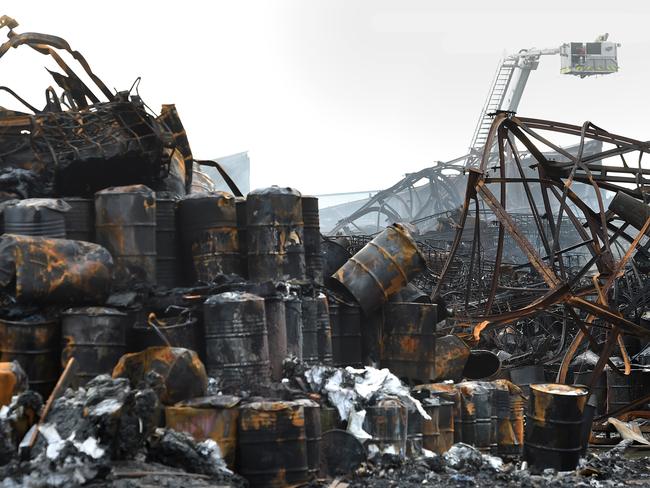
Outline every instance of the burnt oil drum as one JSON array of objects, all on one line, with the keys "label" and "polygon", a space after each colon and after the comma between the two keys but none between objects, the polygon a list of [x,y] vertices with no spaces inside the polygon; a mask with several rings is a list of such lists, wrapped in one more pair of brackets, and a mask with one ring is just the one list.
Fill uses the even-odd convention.
[{"label": "burnt oil drum", "polygon": [[239,245],[240,261],[240,266],[241,274],[244,278],[248,278],[247,249],[247,210],[245,197],[236,197],[236,210],[237,228]]},{"label": "burnt oil drum", "polygon": [[104,374],[111,374],[113,369],[119,360],[126,352],[126,326],[128,315],[113,308],[99,307],[84,307],[82,308],[69,308],[62,313],[61,327],[62,339],[61,366],[65,366],[70,358],[74,357],[78,366],[77,374],[78,386],[82,386],[97,375]]},{"label": "burnt oil drum", "polygon": [[204,303],[203,310],[205,333],[206,359],[206,368],[208,375],[221,378],[224,386],[233,387],[255,384],[266,384],[270,379],[270,368],[267,327],[266,327],[264,299],[256,295],[243,292],[225,292],[209,297]]},{"label": "burnt oil drum", "polygon": [[238,473],[248,480],[251,488],[283,488],[287,486],[296,486],[306,483],[309,479],[308,461],[304,407],[294,402],[278,401],[274,402],[255,402],[240,407],[238,450],[237,457]]},{"label": "burnt oil drum", "polygon": [[165,197],[165,196],[157,193],[156,198],[156,274],[157,284],[168,288],[172,288],[181,284],[181,262],[179,258],[180,251],[179,238],[179,234],[177,230],[177,199]]},{"label": "burnt oil drum", "polygon": [[582,446],[582,423],[588,392],[586,388],[559,384],[539,384],[530,386],[530,395],[525,426],[524,456],[531,467],[540,470],[550,468],[560,471],[567,471],[574,470],[578,463]]},{"label": "burnt oil drum", "polygon": [[301,195],[296,189],[273,186],[268,188],[256,190],[249,193],[246,200],[247,224],[248,275],[250,280],[257,282],[295,280],[305,280],[305,261],[304,234]]},{"label": "burnt oil drum", "polygon": [[119,288],[132,286],[134,281],[147,283],[151,285],[156,284],[156,203],[154,191],[142,184],[122,187],[114,187],[99,191],[95,195],[96,241],[110,252],[113,257],[115,268],[114,279]]},{"label": "burnt oil drum", "polygon": [[321,240],[319,214],[318,198],[311,196],[302,196],[301,201],[304,226],[304,240],[305,262],[306,275],[307,279],[312,280],[317,283],[323,283],[323,259],[321,253]]},{"label": "burnt oil drum", "polygon": [[[601,415],[606,413],[608,400],[607,398],[608,388],[607,382],[609,378],[607,374],[604,373],[599,376],[591,390],[591,396],[594,396],[595,415]],[[588,385],[592,374],[592,370],[574,370],[573,380],[573,384],[582,386],[584,385]]]},{"label": "burnt oil drum", "polygon": [[313,400],[305,399],[294,400],[299,405],[303,406],[305,419],[305,431],[308,471],[309,475],[312,479],[317,477],[320,469],[320,456],[322,432],[320,405]]},{"label": "burnt oil drum", "polygon": [[66,234],[66,239],[94,242],[95,238],[95,217],[94,200],[90,198],[68,197],[63,199],[71,208],[64,214]]},{"label": "burnt oil drum", "polygon": [[374,406],[366,407],[366,416],[363,423],[363,429],[373,437],[367,441],[367,446],[372,445],[376,447],[380,452],[391,451],[402,458],[406,456],[407,432],[408,426],[407,409],[399,400],[390,398],[381,400]]},{"label": "burnt oil drum", "polygon": [[191,284],[198,281],[205,282],[212,282],[219,274],[241,274],[241,262],[235,196],[224,192],[190,194],[179,202],[179,222],[181,233],[181,246],[184,265],[187,271],[186,281]]},{"label": "burnt oil drum", "polygon": [[166,338],[166,342],[145,320],[136,322],[130,330],[129,349],[135,351],[141,351],[149,347],[166,346],[168,341],[172,347],[179,347],[192,350],[202,355],[200,348],[202,341],[197,318],[186,314],[178,314],[180,315],[158,316],[154,322],[159,332]]},{"label": "burnt oil drum", "polygon": [[66,238],[66,233],[65,214],[69,207],[63,200],[57,199],[26,199],[5,207],[3,214],[4,218],[4,232],[10,234],[39,237]]},{"label": "burnt oil drum", "polygon": [[483,385],[479,382],[469,381],[458,384],[457,387],[460,393],[460,419],[461,441],[474,446],[484,452],[489,452],[492,447],[494,437],[492,413],[491,392]]},{"label": "burnt oil drum", "polygon": [[302,307],[302,303],[299,297],[293,293],[284,298],[287,347],[287,354],[296,358],[302,360],[303,356],[303,330]]},{"label": "burnt oil drum", "polygon": [[265,306],[266,322],[268,335],[269,355],[271,371],[271,378],[275,381],[281,381],[283,374],[283,362],[287,355],[287,335],[286,316],[284,298],[282,294],[278,293],[265,297]]},{"label": "burnt oil drum", "polygon": [[326,296],[322,293],[320,293],[317,298],[317,312],[318,334],[317,340],[319,361],[324,364],[331,365],[333,361],[332,336],[328,300]]},{"label": "burnt oil drum", "polygon": [[16,361],[21,365],[28,377],[29,387],[47,398],[58,380],[60,371],[61,325],[60,320],[47,318],[39,316],[32,316],[19,321],[12,321],[0,319],[0,362]]},{"label": "burnt oil drum", "polygon": [[359,367],[363,364],[362,353],[361,314],[359,306],[352,304],[338,303],[333,300],[330,304],[330,314],[332,330],[332,338],[333,364],[338,367],[343,367],[348,366]]},{"label": "burnt oil drum", "polygon": [[301,300],[302,310],[302,360],[308,365],[313,365],[319,362],[318,345],[318,302],[316,298],[308,296],[303,296]]}]

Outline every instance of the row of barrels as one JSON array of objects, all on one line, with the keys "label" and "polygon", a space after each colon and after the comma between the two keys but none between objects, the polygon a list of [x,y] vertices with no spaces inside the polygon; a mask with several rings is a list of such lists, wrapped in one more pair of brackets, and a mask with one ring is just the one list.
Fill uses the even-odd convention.
[{"label": "row of barrels", "polygon": [[113,187],[97,192],[94,199],[77,198],[21,200],[3,207],[3,233],[72,239],[98,243],[107,248],[112,255],[116,266],[115,278],[118,285],[128,286],[135,280],[168,287],[212,281],[220,274],[236,274],[256,282],[294,280],[321,283],[323,279],[318,202],[316,197],[304,196],[294,189],[275,186],[250,192],[246,198],[237,198],[226,192],[190,194],[179,200],[165,193],[157,194],[143,184],[124,187]]}]

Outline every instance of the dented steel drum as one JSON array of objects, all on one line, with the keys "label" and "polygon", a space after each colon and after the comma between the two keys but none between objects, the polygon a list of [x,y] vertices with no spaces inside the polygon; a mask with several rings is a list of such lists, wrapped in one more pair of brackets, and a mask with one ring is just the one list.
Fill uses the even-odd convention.
[{"label": "dented steel drum", "polygon": [[305,280],[305,257],[303,219],[300,193],[296,189],[273,186],[268,188],[255,190],[249,193],[246,200],[247,220],[247,231],[248,267],[249,279],[256,282],[294,280]]},{"label": "dented steel drum", "polygon": [[586,388],[552,383],[531,385],[529,403],[526,416],[525,431],[524,456],[531,467],[540,470],[550,468],[560,471],[570,471],[575,469],[578,463],[582,446],[582,428],[583,414],[587,400],[588,392]]},{"label": "dented steel drum", "polygon": [[366,313],[373,311],[382,305],[394,294],[400,291],[416,274],[425,268],[425,259],[418,249],[417,245],[406,226],[401,224],[392,224],[365,246],[344,264],[332,277],[337,282],[341,284],[358,302]]},{"label": "dented steel drum", "polygon": [[89,242],[94,242],[95,238],[95,218],[94,199],[88,198],[72,197],[68,197],[63,199],[71,208],[64,214],[65,221],[66,239],[79,240]]},{"label": "dented steel drum", "polygon": [[[416,393],[418,398],[431,398],[438,401],[438,423],[439,441],[438,446],[442,452],[446,452],[455,442],[461,442],[462,435],[461,428],[460,392],[452,383],[432,383],[434,384],[419,385],[413,388]],[[435,447],[434,443],[431,447]]]},{"label": "dented steel drum", "polygon": [[334,366],[341,367],[350,366],[359,367],[363,364],[362,359],[361,317],[359,305],[349,305],[332,301],[330,304],[330,320],[332,328],[332,340],[333,362]]},{"label": "dented steel drum", "polygon": [[128,319],[128,315],[113,308],[100,307],[69,308],[62,313],[62,341],[61,366],[64,368],[70,358],[75,358],[77,365],[78,386],[82,386],[97,375],[104,374],[110,374],[119,360],[126,352],[126,326]]},{"label": "dented steel drum", "polygon": [[316,478],[320,469],[320,456],[322,432],[320,406],[315,401],[307,399],[300,399],[293,401],[302,406],[304,410],[305,424],[305,433],[307,456],[308,471],[310,478]]},{"label": "dented steel drum", "polygon": [[109,294],[113,267],[112,257],[106,249],[96,244],[79,241],[11,235],[6,234],[0,238],[0,286],[7,286],[15,280],[16,299],[21,303],[30,304],[44,304],[103,303]]},{"label": "dented steel drum", "polygon": [[299,297],[295,294],[291,294],[284,298],[287,345],[287,354],[296,358],[302,360],[303,356],[303,334],[302,303]]},{"label": "dented steel drum", "polygon": [[65,214],[69,209],[69,205],[62,200],[58,199],[27,199],[18,201],[14,204],[6,206],[3,213],[4,223],[4,233],[11,234],[40,237],[66,238]]},{"label": "dented steel drum", "polygon": [[96,240],[110,252],[115,262],[115,281],[118,287],[124,288],[133,285],[133,282],[143,282],[152,285],[156,283],[156,206],[155,193],[149,188],[143,185],[131,185],[133,186],[114,187],[99,191],[95,195]]},{"label": "dented steel drum", "polygon": [[318,345],[318,302],[316,298],[308,296],[304,296],[301,300],[302,312],[302,360],[308,365],[313,365],[319,362]]},{"label": "dented steel drum", "polygon": [[388,452],[399,456],[403,458],[406,454],[407,431],[408,427],[407,408],[397,399],[388,398],[381,400],[374,406],[366,407],[366,415],[363,424],[363,429],[373,437],[366,442],[366,448],[376,447],[380,453]]},{"label": "dented steel drum", "polygon": [[435,337],[436,327],[437,305],[417,303],[387,303],[384,308],[383,348],[381,354],[381,366],[390,369],[392,373],[399,377],[408,379],[412,384],[425,383],[432,380],[436,377],[435,364]]},{"label": "dented steel drum", "polygon": [[301,201],[304,226],[304,242],[305,262],[306,278],[317,283],[323,283],[323,260],[321,254],[321,239],[319,213],[318,198],[311,196],[302,196]]},{"label": "dented steel drum", "polygon": [[241,276],[248,279],[247,248],[247,218],[246,201],[245,197],[236,197],[236,210],[237,228],[239,245],[240,263]]},{"label": "dented steel drum", "polygon": [[0,362],[17,361],[27,374],[30,389],[37,391],[45,398],[49,396],[59,377],[60,369],[61,334],[61,324],[59,319],[49,319],[38,316],[33,316],[20,321],[13,321],[0,319]]},{"label": "dented steel drum", "polygon": [[464,369],[470,355],[470,349],[457,335],[447,335],[436,339],[435,348],[435,364],[436,380],[444,380],[461,381]]},{"label": "dented steel drum", "polygon": [[156,194],[156,275],[157,285],[172,288],[181,284],[181,261],[179,258],[180,253],[179,234],[177,227],[176,211],[177,207],[177,200],[173,198],[167,198],[161,197],[161,194]]},{"label": "dented steel drum", "polygon": [[198,442],[210,439],[215,441],[219,446],[222,455],[229,469],[234,469],[237,446],[237,430],[239,415],[238,405],[240,401],[239,397],[228,395],[216,395],[218,396],[201,397],[181,402],[173,406],[165,407],[165,421],[166,427],[180,432],[188,433]]},{"label": "dented steel drum", "polygon": [[204,303],[203,310],[205,330],[206,364],[209,375],[221,378],[225,387],[240,387],[253,384],[266,384],[270,379],[270,368],[268,338],[265,316],[264,299],[253,294],[241,292],[226,292],[209,297]]},{"label": "dented steel drum", "polygon": [[237,457],[238,473],[248,480],[251,488],[280,488],[305,484],[309,479],[304,407],[294,402],[278,401],[274,402],[255,402],[240,407],[238,450]]},{"label": "dented steel drum", "polygon": [[492,413],[491,392],[480,382],[464,382],[457,385],[460,395],[461,400],[460,405],[460,415],[461,441],[474,446],[484,452],[489,452],[492,446],[494,435]]},{"label": "dented steel drum", "polygon": [[317,312],[318,334],[317,340],[319,361],[324,364],[331,365],[333,360],[332,331],[330,319],[328,300],[324,294],[320,293],[317,298]]},{"label": "dented steel drum", "polygon": [[241,263],[237,225],[236,203],[233,195],[224,192],[190,194],[180,201],[178,210],[181,235],[183,262],[187,269],[187,281],[192,284],[198,281],[205,282],[212,282],[219,274],[241,274]]},{"label": "dented steel drum", "polygon": [[287,355],[287,330],[284,297],[278,293],[273,295],[265,297],[264,301],[268,339],[269,355],[271,374],[272,381],[280,381],[283,376],[283,362]]}]

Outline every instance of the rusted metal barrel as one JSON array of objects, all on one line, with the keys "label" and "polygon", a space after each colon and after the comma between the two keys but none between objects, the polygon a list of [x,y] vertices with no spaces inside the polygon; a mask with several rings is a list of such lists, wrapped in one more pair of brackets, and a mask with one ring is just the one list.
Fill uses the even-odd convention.
[{"label": "rusted metal barrel", "polygon": [[302,303],[299,297],[293,293],[284,298],[287,345],[287,354],[298,359],[303,359],[303,330],[302,307]]},{"label": "rusted metal barrel", "polygon": [[309,478],[304,407],[293,402],[256,402],[240,407],[238,450],[237,461],[238,467],[237,472],[248,480],[251,488],[261,487],[278,488],[299,485],[307,482]]},{"label": "rusted metal barrel", "polygon": [[94,200],[89,198],[72,197],[68,197],[63,199],[71,208],[64,214],[66,234],[67,239],[84,241],[89,242],[93,242],[95,238],[95,217]]},{"label": "rusted metal barrel", "polygon": [[13,396],[28,390],[28,379],[26,374],[20,364],[16,361],[12,361],[10,362],[0,362],[0,407],[10,404]]},{"label": "rusted metal barrel", "polygon": [[[439,448],[444,453],[456,442],[461,442],[461,434],[460,392],[453,384],[447,383],[435,383],[433,384],[419,385],[413,388],[417,397],[422,399],[431,398],[437,400],[438,405],[438,431],[440,435],[439,440]],[[435,444],[428,444],[435,447]]]},{"label": "rusted metal barrel", "polygon": [[[591,396],[595,397],[595,414],[596,416],[604,414],[607,412],[607,380],[608,378],[604,371],[597,380],[593,387],[591,389]],[[573,384],[583,386],[588,385],[592,374],[592,370],[579,370],[574,371]]]},{"label": "rusted metal barrel", "polygon": [[278,293],[264,298],[266,322],[268,335],[269,358],[270,362],[271,376],[272,380],[277,381],[281,381],[283,374],[282,367],[284,359],[287,357],[287,330],[285,308],[284,300],[282,295]]},{"label": "rusted metal barrel", "polygon": [[431,418],[431,420],[423,419],[423,447],[428,450],[440,455],[444,454],[453,444],[454,427],[453,422],[453,402],[446,400],[440,396],[435,394],[429,398],[422,400],[422,405],[424,409]]},{"label": "rusted metal barrel", "polygon": [[307,399],[299,399],[294,402],[302,406],[304,410],[305,422],[305,433],[307,456],[308,472],[311,479],[317,477],[320,467],[320,454],[322,433],[320,408],[319,404],[314,401]]},{"label": "rusted metal barrel", "polygon": [[281,281],[290,279],[305,280],[305,261],[303,219],[300,193],[296,189],[273,186],[265,189],[254,190],[248,194],[246,203],[247,215],[248,261],[249,279],[256,282],[273,281]]},{"label": "rusted metal barrel", "polygon": [[236,212],[240,259],[240,266],[241,274],[244,278],[248,278],[247,249],[247,220],[246,199],[243,197],[236,197]]},{"label": "rusted metal barrel", "polygon": [[318,332],[318,337],[317,341],[318,347],[318,356],[320,362],[327,365],[331,365],[333,361],[332,329],[331,327],[328,300],[326,296],[322,293],[320,293],[317,298],[317,310]]},{"label": "rusted metal barrel", "polygon": [[493,434],[493,428],[491,396],[490,391],[477,382],[464,382],[457,385],[461,396],[460,410],[461,438],[462,442],[472,445],[484,452],[489,452],[492,446]]},{"label": "rusted metal barrel", "polygon": [[318,198],[311,196],[305,196],[303,195],[301,199],[303,220],[304,224],[304,242],[306,278],[317,283],[323,283],[323,262],[321,254],[321,242],[319,213]]},{"label": "rusted metal barrel", "polygon": [[487,350],[471,350],[467,361],[463,370],[463,376],[469,380],[475,380],[488,379],[496,375],[499,371],[501,367],[501,362],[497,355],[491,351]]},{"label": "rusted metal barrel", "polygon": [[219,274],[241,274],[241,263],[235,198],[231,194],[224,192],[215,192],[211,193],[198,193],[188,195],[179,202],[178,212],[181,235],[181,245],[183,261],[187,267],[187,279],[189,283],[213,281]]},{"label": "rusted metal barrel", "polygon": [[401,224],[393,224],[387,228],[345,263],[332,277],[337,282],[341,284],[358,302],[366,314],[378,308],[394,294],[398,292],[419,272],[424,269],[425,261],[407,227]]},{"label": "rusted metal barrel", "polygon": [[608,208],[620,217],[624,221],[630,224],[638,230],[642,228],[650,214],[650,206],[639,200],[621,191],[619,191],[611,201]]},{"label": "rusted metal barrel", "polygon": [[375,448],[381,453],[389,452],[405,458],[406,452],[407,428],[407,409],[399,400],[390,398],[381,400],[374,406],[366,407],[366,416],[363,423],[363,429],[373,437],[367,441],[366,446],[370,451]]},{"label": "rusted metal barrel", "polygon": [[181,267],[179,237],[177,230],[177,221],[176,217],[177,203],[177,199],[160,197],[162,196],[157,193],[156,204],[156,249],[157,253],[156,262],[156,277],[158,285],[170,288],[177,286],[181,283]]},{"label": "rusted metal barrel", "polygon": [[429,295],[428,295],[411,283],[408,283],[405,287],[395,294],[390,297],[389,301],[392,302],[420,303],[432,303]]},{"label": "rusted metal barrel", "polygon": [[346,248],[340,244],[332,240],[326,238],[321,241],[321,253],[323,265],[323,276],[329,278],[351,258],[352,256]]},{"label": "rusted metal barrel", "polygon": [[62,238],[66,238],[65,214],[69,209],[69,205],[62,200],[58,199],[27,199],[19,201],[12,205],[8,205],[4,210],[4,233],[28,236]]},{"label": "rusted metal barrel", "polygon": [[495,410],[497,425],[496,439],[497,447],[496,453],[501,456],[513,456],[520,455],[523,447],[524,423],[523,419],[524,411],[524,398],[521,389],[509,381],[501,379],[490,383],[494,386],[493,395],[493,406]]},{"label": "rusted metal barrel", "polygon": [[526,397],[528,397],[530,393],[530,385],[533,384],[545,383],[544,365],[528,365],[526,366],[522,366],[510,369],[510,378],[512,382],[518,386]]},{"label": "rusted metal barrel", "polygon": [[381,354],[381,366],[389,369],[398,377],[407,379],[411,384],[426,383],[436,378],[435,363],[435,347],[436,317],[437,305],[417,303],[397,303],[387,303],[384,308],[385,317],[383,335],[383,346]]},{"label": "rusted metal barrel", "polygon": [[448,335],[436,338],[435,349],[435,380],[444,380],[461,381],[464,369],[470,354],[470,349],[457,335]]},{"label": "rusted metal barrel", "polygon": [[341,429],[343,424],[340,418],[340,416],[337,408],[332,407],[325,405],[321,405],[320,410],[321,420],[321,424],[322,432],[326,432],[335,429]]},{"label": "rusted metal barrel", "polygon": [[241,292],[225,292],[209,297],[203,304],[205,330],[206,358],[206,368],[208,375],[222,378],[224,386],[237,387],[253,384],[264,384],[270,380],[270,369],[268,339],[265,317],[264,299],[253,294]]},{"label": "rusted metal barrel", "polygon": [[330,320],[332,328],[332,340],[333,362],[335,366],[342,367],[349,366],[358,367],[362,365],[362,350],[361,321],[360,308],[356,305],[339,304],[337,301],[330,301]]},{"label": "rusted metal barrel", "polygon": [[148,322],[152,322],[166,339],[172,347],[179,347],[189,349],[196,352],[201,356],[200,345],[203,341],[199,330],[199,326],[197,318],[189,315],[189,313],[173,314],[150,316],[147,321],[140,322],[136,322],[131,329],[129,341],[130,345],[129,349],[136,351],[140,351],[150,347],[168,345],[159,334]]},{"label": "rusted metal barrel", "polygon": [[166,426],[177,431],[184,432],[192,435],[196,441],[203,441],[209,439],[214,440],[219,446],[221,453],[229,468],[234,470],[237,445],[237,430],[239,414],[238,405],[240,401],[239,397],[228,395],[216,395],[218,396],[202,397],[185,401],[165,408],[165,414]]},{"label": "rusted metal barrel", "polygon": [[318,363],[319,359],[318,348],[318,299],[308,296],[303,296],[301,300],[302,308],[302,359],[306,364],[311,365]]},{"label": "rusted metal barrel", "polygon": [[560,471],[570,471],[576,468],[580,455],[582,439],[581,435],[583,415],[588,393],[585,388],[558,384],[538,384],[530,386],[530,395],[528,409],[526,416],[524,454],[526,459],[531,467],[540,470],[551,468]]},{"label": "rusted metal barrel", "polygon": [[0,362],[16,361],[21,365],[28,377],[30,389],[37,391],[45,398],[49,396],[59,376],[60,368],[61,333],[61,322],[57,319],[49,319],[39,316],[34,316],[18,321],[0,319]]},{"label": "rusted metal barrel", "polygon": [[407,456],[412,457],[420,455],[423,447],[423,432],[425,419],[422,416],[417,410],[407,411],[407,441],[406,452]]},{"label": "rusted metal barrel", "polygon": [[95,194],[96,241],[110,251],[115,263],[114,280],[119,287],[132,286],[134,281],[156,284],[156,208],[155,193],[149,188],[143,185],[107,188]]},{"label": "rusted metal barrel", "polygon": [[384,308],[382,307],[367,314],[361,310],[361,315],[360,320],[362,345],[361,349],[362,359],[362,364],[379,366],[381,360],[382,332],[384,328]]},{"label": "rusted metal barrel", "polygon": [[119,360],[126,352],[126,328],[128,315],[116,309],[103,307],[69,308],[62,313],[61,327],[62,331],[62,343],[61,364],[64,368],[69,359],[74,357],[77,363],[77,371],[78,385],[82,386],[97,375],[104,374],[110,374]]},{"label": "rusted metal barrel", "polygon": [[643,378],[644,376],[644,370],[640,369],[632,368],[630,374],[626,376],[622,375],[607,367],[606,372],[607,394],[606,393],[607,403],[607,412],[613,412],[644,396],[645,391]]}]

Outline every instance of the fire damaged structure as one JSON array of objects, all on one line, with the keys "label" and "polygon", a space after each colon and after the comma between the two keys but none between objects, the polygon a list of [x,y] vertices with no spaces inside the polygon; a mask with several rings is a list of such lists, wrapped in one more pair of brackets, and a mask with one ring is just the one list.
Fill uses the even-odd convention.
[{"label": "fire damaged structure", "polygon": [[[136,82],[130,91],[113,93],[63,38],[43,34],[15,32],[18,23],[5,16],[0,25],[9,29],[0,57],[16,48],[30,48],[53,58],[62,71],[51,73],[58,90],[48,86],[43,110],[2,86],[26,108],[23,113],[0,108],[0,486],[247,486],[256,487],[319,486],[524,485],[649,483],[650,476],[640,460],[628,458],[632,442],[646,444],[648,337],[649,212],[642,161],[649,144],[607,132],[587,122],[581,126],[518,117],[506,111],[495,114],[479,163],[463,166],[459,160],[436,171],[426,170],[380,194],[379,200],[395,193],[410,212],[407,219],[393,207],[370,205],[340,225],[333,236],[321,236],[318,199],[277,185],[242,194],[218,163],[200,161],[215,166],[232,191],[196,192],[194,158],[180,118],[173,104],[154,114],[139,96]],[[376,211],[389,219],[374,235],[342,234],[356,218]],[[96,86],[88,88],[58,52],[68,52]],[[569,150],[551,141],[556,132],[579,138]],[[415,183],[428,177],[430,196]],[[597,453],[598,444],[617,446]]]}]

